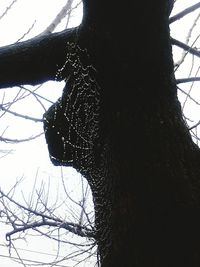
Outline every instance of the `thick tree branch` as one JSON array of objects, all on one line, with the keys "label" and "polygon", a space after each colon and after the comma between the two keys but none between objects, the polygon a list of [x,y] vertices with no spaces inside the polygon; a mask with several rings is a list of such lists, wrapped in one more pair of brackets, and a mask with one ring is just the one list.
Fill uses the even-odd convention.
[{"label": "thick tree branch", "polygon": [[4,88],[9,87],[25,84],[35,85],[44,82],[48,80],[54,80],[57,72],[59,68],[63,65],[67,51],[66,50],[66,46],[67,42],[71,41],[75,41],[76,36],[77,32],[77,28],[69,29],[61,32],[34,38],[27,41],[3,47],[0,48],[0,88]]}]

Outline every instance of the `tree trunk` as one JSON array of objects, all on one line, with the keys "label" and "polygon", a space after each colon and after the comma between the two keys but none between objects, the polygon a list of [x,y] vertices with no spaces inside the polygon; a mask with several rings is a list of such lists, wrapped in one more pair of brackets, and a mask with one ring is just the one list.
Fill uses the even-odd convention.
[{"label": "tree trunk", "polygon": [[[81,103],[79,99],[80,93],[75,88],[73,80],[77,80],[76,74],[68,79],[67,87],[64,91],[64,95],[57,105],[46,114],[46,134],[52,159],[55,164],[71,164],[86,176],[92,189],[95,204],[97,239],[102,267],[129,267],[200,266],[200,248],[197,241],[200,236],[198,228],[199,216],[199,150],[192,141],[188,130],[182,118],[181,110],[177,97],[169,32],[168,17],[170,9],[168,1],[151,1],[144,4],[137,2],[132,3],[127,0],[122,9],[126,16],[122,16],[122,10],[121,3],[92,1],[87,0],[85,4],[85,14],[77,42],[72,48],[81,47],[76,50],[69,52],[64,72],[66,77],[70,67],[70,62],[78,62],[77,57],[71,56],[79,52],[79,58],[84,58],[82,49],[86,48],[89,55],[90,64],[83,60],[86,69],[92,66],[96,71],[94,75],[92,88],[94,93],[91,99],[96,104],[94,95],[99,95],[99,110],[94,113],[98,122],[96,127],[79,112],[83,125],[78,128],[78,122],[74,122],[74,127],[78,131],[69,137],[64,134],[72,128],[62,114],[73,109],[66,96],[75,95],[73,103]],[[77,135],[86,124],[86,133],[90,126],[97,132],[87,135],[94,146],[88,147],[90,154],[83,154],[83,147],[87,146]],[[58,148],[59,138],[56,132],[78,146],[73,153],[72,144],[66,143]],[[79,67],[73,69],[73,73],[82,73],[84,68],[79,61]],[[82,95],[85,90],[89,90],[82,79],[79,84],[83,86]],[[90,109],[85,108],[85,113],[89,114],[94,108],[90,102]],[[131,15],[136,10],[140,17]],[[72,115],[68,121],[73,121]],[[90,76],[91,69],[86,75]],[[77,148],[82,146],[81,152]],[[56,114],[56,119],[51,115]],[[51,129],[56,125],[56,130]]]},{"label": "tree trunk", "polygon": [[61,98],[49,110],[44,116],[46,137],[52,162],[60,165],[72,165],[86,177],[92,190],[95,208],[98,250],[102,267],[171,267],[175,266],[200,267],[199,223],[200,185],[200,156],[199,149],[192,141],[188,130],[182,118],[181,109],[177,97],[169,32],[168,19],[171,1],[165,0],[119,2],[112,0],[84,0],[84,19],[73,41],[66,42],[66,61],[58,73],[58,77],[66,79],[66,87]]},{"label": "tree trunk", "polygon": [[[99,251],[101,259],[102,267],[121,267],[146,266],[150,267],[179,266],[200,266],[200,247],[198,243],[199,233],[199,180],[200,176],[198,164],[199,160],[199,151],[193,143],[182,118],[181,110],[177,97],[173,68],[172,54],[169,34],[167,1],[150,1],[146,4],[137,2],[133,4],[127,1],[123,5],[123,12],[120,4],[105,4],[105,8],[101,11],[102,3],[98,5],[98,1],[94,1],[91,11],[85,19],[85,25],[88,31],[88,40],[91,35],[89,44],[84,45],[88,47],[96,68],[99,74],[98,79],[101,88],[102,106],[101,120],[103,131],[102,135],[108,148],[107,155],[101,160],[108,161],[106,175],[100,184],[96,181],[97,186],[92,185],[95,204]],[[138,16],[131,15],[133,11],[137,10]],[[127,16],[119,19],[122,12]]]}]

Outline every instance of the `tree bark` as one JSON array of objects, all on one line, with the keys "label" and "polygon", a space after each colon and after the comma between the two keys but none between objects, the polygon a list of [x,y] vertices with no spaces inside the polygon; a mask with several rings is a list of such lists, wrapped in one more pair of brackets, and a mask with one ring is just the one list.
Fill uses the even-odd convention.
[{"label": "tree bark", "polygon": [[65,60],[66,50],[66,42],[76,39],[76,33],[77,29],[76,28],[72,29],[69,29],[62,32],[40,36],[30,40],[23,42],[16,43],[11,45],[0,48],[0,88],[4,88],[11,87],[19,85],[24,84],[34,85],[39,84],[48,80],[55,80],[58,69],[63,65]]},{"label": "tree bark", "polygon": [[[127,1],[122,5],[115,1],[84,0],[84,16],[82,24],[72,39],[66,39],[67,49],[63,65],[59,73],[60,78],[66,78],[66,85],[62,97],[49,110],[44,116],[46,137],[52,162],[58,165],[71,165],[83,174],[90,184],[94,198],[98,249],[102,267],[167,267],[171,266],[200,267],[199,225],[200,182],[200,156],[199,149],[193,142],[182,117],[180,105],[178,101],[174,73],[168,20],[171,2],[167,0],[141,1]],[[43,80],[55,76],[57,66],[50,67],[50,71],[44,70],[56,62],[57,54],[43,68],[37,63],[34,76],[28,81]],[[13,79],[8,77],[5,82],[0,80],[0,84],[5,84],[14,79],[16,84],[24,81],[22,77]],[[63,51],[57,61],[62,62]],[[48,57],[49,53],[45,53],[44,58]],[[61,47],[65,47],[62,42]]]}]

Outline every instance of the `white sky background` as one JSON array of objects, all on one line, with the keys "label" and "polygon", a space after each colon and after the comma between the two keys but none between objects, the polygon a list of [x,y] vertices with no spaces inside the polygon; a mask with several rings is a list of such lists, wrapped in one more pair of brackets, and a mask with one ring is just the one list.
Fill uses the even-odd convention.
[{"label": "white sky background", "polygon": [[[23,189],[25,196],[29,197],[33,184],[38,170],[38,184],[43,180],[51,183],[52,187],[52,202],[57,191],[62,192],[58,180],[60,181],[60,168],[52,165],[50,161],[44,135],[36,140],[19,144],[12,144],[0,143],[0,164],[1,169],[0,180],[0,186],[6,191],[12,187],[16,180],[24,177],[24,181],[14,197],[21,199],[21,191]],[[29,34],[23,40],[31,38],[45,30],[65,4],[67,0],[18,0],[14,5],[7,15],[0,20],[0,46],[2,46],[16,42],[31,26],[36,19],[35,25]],[[26,138],[39,133],[43,131],[43,124],[30,122],[20,118],[17,118],[11,115],[6,115],[0,119],[0,136],[4,132],[4,137],[19,139]],[[44,111],[37,101],[32,96],[13,106],[12,110],[31,117],[41,118]],[[173,23],[171,28],[173,37],[184,42],[191,23],[198,14],[199,10],[178,22]],[[55,254],[57,248],[56,243],[48,241],[48,243],[41,241],[40,237],[34,241],[26,243],[19,242],[17,246],[22,247],[27,249],[53,253]],[[37,93],[54,101],[61,95],[64,83],[48,82],[37,91]],[[75,171],[70,168],[64,168],[65,177],[69,191],[80,192],[80,178]],[[4,238],[5,232],[0,223],[0,267],[19,267],[20,265],[10,259],[2,258],[1,255],[8,255],[8,253],[1,245],[6,242]],[[185,112],[195,120],[190,124],[192,125],[200,120],[200,113],[199,106],[188,102],[185,108]],[[188,74],[188,68],[191,68],[192,57],[187,58],[177,74],[177,78],[186,78]],[[193,0],[178,0],[172,15],[188,6],[200,2]],[[4,102],[9,101],[14,98],[19,89],[17,88],[11,88],[5,90]],[[28,254],[23,251],[19,251],[22,255],[32,259],[36,259],[48,261],[47,257],[31,253]],[[70,26],[78,25],[81,20],[81,7],[73,16]],[[199,85],[197,82],[192,90],[192,95],[196,100],[200,102],[200,96]],[[14,0],[0,0],[0,17],[10,3]],[[175,47],[174,52],[175,61],[180,58],[182,51]],[[65,19],[55,31],[62,30],[66,23]],[[4,155],[1,150],[14,150],[6,156],[1,158]],[[195,30],[194,36],[200,34],[199,23]],[[190,85],[180,85],[181,88],[188,90]],[[184,101],[185,96],[180,93],[180,99]],[[4,91],[0,90],[0,100]],[[46,103],[46,109],[51,104]],[[86,266],[94,266],[87,263]],[[196,70],[199,65],[195,65]]]}]

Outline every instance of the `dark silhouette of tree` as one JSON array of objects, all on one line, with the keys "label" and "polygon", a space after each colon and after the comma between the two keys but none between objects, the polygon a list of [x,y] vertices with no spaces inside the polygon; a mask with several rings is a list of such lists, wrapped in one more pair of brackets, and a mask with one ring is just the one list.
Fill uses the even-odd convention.
[{"label": "dark silhouette of tree", "polygon": [[177,89],[174,71],[169,30],[169,15],[174,1],[166,0],[140,1],[127,1],[123,3],[111,0],[84,0],[84,14],[82,23],[79,27],[62,32],[35,38],[31,40],[6,47],[0,49],[0,87],[6,87],[23,84],[37,84],[47,80],[60,80],[65,79],[66,83],[62,96],[44,115],[44,127],[51,160],[54,164],[72,166],[85,176],[92,190],[95,209],[95,235],[102,267],[134,267],[157,267],[180,266],[195,267],[200,266],[200,232],[199,228],[200,180],[200,157],[199,148],[193,143],[188,129],[183,119],[179,102],[177,98]]}]

